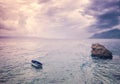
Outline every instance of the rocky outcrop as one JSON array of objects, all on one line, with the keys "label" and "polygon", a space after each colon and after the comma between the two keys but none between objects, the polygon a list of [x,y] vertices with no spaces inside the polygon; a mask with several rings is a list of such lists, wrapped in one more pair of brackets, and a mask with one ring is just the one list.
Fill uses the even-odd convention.
[{"label": "rocky outcrop", "polygon": [[92,44],[91,49],[92,47],[91,56],[96,57],[102,58],[105,59],[112,59],[112,52],[111,52],[102,45],[98,43],[94,44]]}]

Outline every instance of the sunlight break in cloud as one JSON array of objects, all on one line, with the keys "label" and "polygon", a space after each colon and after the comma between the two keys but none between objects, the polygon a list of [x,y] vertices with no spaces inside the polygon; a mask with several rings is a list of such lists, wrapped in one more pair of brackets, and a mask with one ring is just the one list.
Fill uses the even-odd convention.
[{"label": "sunlight break in cloud", "polygon": [[87,7],[91,4],[90,0],[75,0],[77,1],[69,0],[28,0],[1,0],[0,3],[0,35],[3,36],[33,36],[37,37],[54,38],[74,38],[89,37],[91,33],[87,32],[87,28],[95,22],[97,20],[91,15],[83,13],[87,10]]}]

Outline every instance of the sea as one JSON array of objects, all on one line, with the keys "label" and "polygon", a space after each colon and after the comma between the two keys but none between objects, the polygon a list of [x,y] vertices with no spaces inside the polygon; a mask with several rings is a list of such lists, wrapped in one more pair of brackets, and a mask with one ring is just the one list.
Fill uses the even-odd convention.
[{"label": "sea", "polygon": [[[0,41],[0,84],[120,84],[120,39],[49,39],[29,38],[1,38]],[[91,57],[91,45],[94,43],[99,43],[103,45],[109,50],[113,53],[113,59],[98,59],[100,58],[95,59]],[[43,64],[43,68],[39,69],[34,68],[36,67],[31,66],[31,60],[36,60],[42,63]]]}]

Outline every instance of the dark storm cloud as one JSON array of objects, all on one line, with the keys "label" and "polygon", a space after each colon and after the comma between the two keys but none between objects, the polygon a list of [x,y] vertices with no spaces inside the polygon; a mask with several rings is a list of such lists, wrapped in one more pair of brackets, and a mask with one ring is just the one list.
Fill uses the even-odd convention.
[{"label": "dark storm cloud", "polygon": [[[120,24],[120,18],[119,20],[120,16],[120,0],[93,0],[93,2],[89,8],[90,9],[86,12],[89,14],[94,15],[92,16],[96,17],[96,22],[93,26],[92,24],[92,28],[101,29],[106,29],[111,28]],[[90,31],[94,30],[96,29],[93,29]]]},{"label": "dark storm cloud", "polygon": [[[111,12],[108,12],[104,14],[100,15],[96,18],[98,18],[98,20],[97,24],[99,28],[111,28],[119,24],[119,16],[120,16],[119,12],[113,11],[109,11]],[[104,25],[104,23],[105,23],[105,24]]]},{"label": "dark storm cloud", "polygon": [[120,7],[120,1],[118,0],[93,0],[92,6],[90,8],[96,11],[101,11],[105,9],[116,8],[116,7]]}]

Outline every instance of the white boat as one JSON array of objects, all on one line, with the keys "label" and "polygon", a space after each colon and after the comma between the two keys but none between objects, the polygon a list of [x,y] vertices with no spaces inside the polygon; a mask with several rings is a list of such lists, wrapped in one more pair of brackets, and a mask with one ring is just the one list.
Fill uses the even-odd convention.
[{"label": "white boat", "polygon": [[32,62],[32,66],[36,68],[41,68],[42,70],[42,63],[38,61],[34,60],[30,61]]}]

